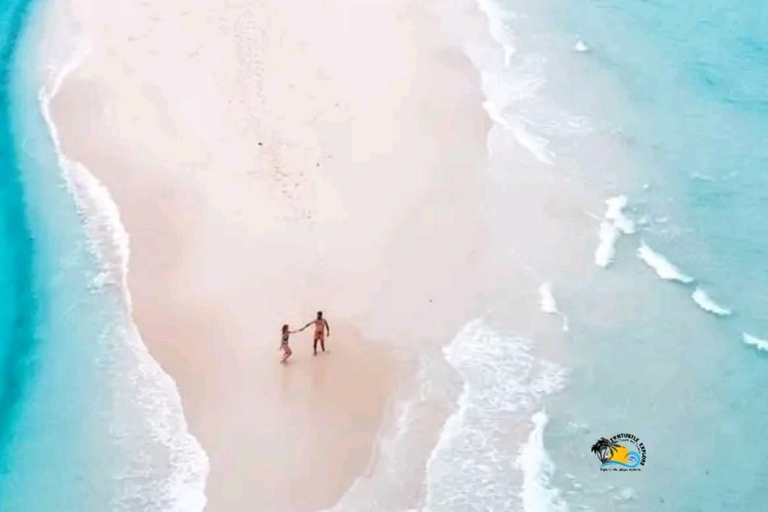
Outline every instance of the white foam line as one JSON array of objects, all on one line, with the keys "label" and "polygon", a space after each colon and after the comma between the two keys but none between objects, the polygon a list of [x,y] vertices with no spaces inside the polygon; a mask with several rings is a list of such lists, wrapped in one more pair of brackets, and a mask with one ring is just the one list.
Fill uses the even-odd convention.
[{"label": "white foam line", "polygon": [[639,258],[645,262],[650,268],[654,270],[659,277],[665,280],[677,281],[683,283],[689,283],[693,282],[693,278],[684,274],[673,264],[665,257],[652,249],[643,241],[640,246],[637,252]]},{"label": "white foam line", "polygon": [[696,304],[706,311],[719,316],[728,316],[732,314],[732,311],[728,308],[721,305],[716,302],[708,295],[706,291],[699,287],[697,287],[693,293],[692,298]]},{"label": "white foam line", "polygon": [[567,317],[560,311],[552,289],[552,285],[551,282],[544,282],[539,288],[540,310],[545,313],[548,314],[561,316],[562,320],[562,332],[569,332],[569,322]]},{"label": "white foam line", "polygon": [[542,312],[549,314],[558,314],[559,312],[557,304],[552,291],[552,287],[550,282],[545,282],[539,287],[540,303],[540,308]]},{"label": "white foam line", "polygon": [[[98,284],[111,283],[120,286],[129,320],[123,337],[137,359],[138,368],[133,369],[144,378],[149,378],[153,388],[146,390],[153,398],[143,406],[150,417],[145,418],[153,430],[155,440],[163,443],[169,451],[169,459],[174,466],[164,480],[161,500],[163,507],[156,512],[202,512],[206,506],[205,485],[209,470],[209,461],[207,455],[195,437],[190,433],[176,383],[152,357],[142,340],[130,314],[131,299],[127,283],[130,253],[129,238],[120,219],[119,211],[105,186],[81,164],[67,157],[62,151],[57,128],[51,116],[50,105],[68,75],[83,63],[91,50],[91,43],[83,38],[75,41],[77,46],[71,58],[48,78],[37,94],[41,110],[56,151],[63,176],[81,214],[90,238],[88,247],[104,267]],[[134,381],[144,380],[137,377]]]},{"label": "white foam line", "polygon": [[743,341],[745,344],[753,346],[762,351],[768,351],[768,340],[761,339],[751,335],[747,333],[742,333]]},{"label": "white foam line", "polygon": [[482,503],[489,510],[509,510],[511,505],[523,500],[520,490],[508,485],[520,469],[520,463],[508,457],[510,439],[504,434],[511,423],[530,417],[544,396],[562,389],[564,378],[563,370],[553,363],[539,359],[531,353],[531,342],[514,334],[506,334],[496,331],[481,318],[470,322],[464,326],[444,352],[446,360],[462,380],[463,387],[457,408],[445,424],[427,464],[427,478],[421,512],[440,512],[449,505],[451,510],[470,510],[476,499],[476,493],[493,490]]},{"label": "white foam line", "polygon": [[503,21],[503,14],[499,8],[491,1],[485,0],[477,0],[477,5],[486,17],[488,24],[489,31],[493,39],[499,44],[503,51],[504,59],[503,58],[505,69],[510,66],[512,57],[517,51],[513,43],[509,40],[509,32]]},{"label": "white foam line", "polygon": [[533,414],[532,420],[534,427],[530,434],[526,443],[522,446],[517,460],[523,471],[523,481],[521,494],[524,512],[568,512],[568,507],[561,497],[559,489],[551,486],[551,479],[555,466],[547,452],[544,445],[543,434],[548,421],[547,413],[543,410]]},{"label": "white foam line", "polygon": [[503,123],[509,129],[520,144],[525,148],[540,162],[550,166],[554,165],[555,161],[556,155],[549,147],[549,140],[542,136],[536,134],[530,129],[531,123],[523,118],[519,118],[513,121],[504,119]]},{"label": "white foam line", "polygon": [[[469,395],[470,391],[468,382],[464,381],[461,394],[458,399],[456,409],[443,425],[439,438],[428,458],[426,465],[426,475],[439,471],[440,457],[444,450],[448,450],[452,441],[460,434],[469,405]],[[424,506],[421,512],[434,512],[430,505],[433,501],[433,487],[427,484],[424,500]],[[444,350],[447,359],[450,351]]]},{"label": "white foam line", "polygon": [[[510,17],[514,17],[513,13],[505,11],[494,0],[475,0],[478,8],[485,18],[492,41],[501,49],[503,62],[497,71],[505,77],[501,78],[495,73],[484,71],[481,66],[476,66],[481,74],[483,92],[486,99],[482,105],[493,122],[510,133],[522,147],[526,149],[540,162],[549,166],[554,166],[556,155],[549,146],[551,141],[536,132],[535,123],[521,116],[518,110],[515,115],[508,114],[510,104],[514,100],[508,90],[500,90],[499,83],[506,83],[506,71],[511,70],[512,58],[517,52],[514,35],[503,21]],[[516,82],[518,86],[523,85],[524,92],[521,97],[528,97],[544,83],[543,77]]]},{"label": "white foam line", "polygon": [[620,195],[606,200],[607,210],[605,214],[605,219],[613,222],[616,228],[624,234],[635,234],[635,225],[633,221],[624,215],[624,211],[628,204],[628,199],[626,195]]},{"label": "white foam line", "polygon": [[600,222],[599,235],[599,243],[594,256],[594,260],[595,264],[603,268],[607,268],[612,262],[615,256],[615,246],[621,232],[611,223],[604,220]]},{"label": "white foam line", "polygon": [[[628,203],[628,199],[626,195],[619,195],[605,201],[606,205],[606,212],[603,218],[600,219],[600,224],[598,236],[600,240],[595,252],[594,259],[595,264],[603,268],[607,268],[612,262],[615,256],[615,246],[622,233],[627,235],[634,234],[636,230],[634,222],[623,214]],[[585,212],[589,215],[595,215]]]}]

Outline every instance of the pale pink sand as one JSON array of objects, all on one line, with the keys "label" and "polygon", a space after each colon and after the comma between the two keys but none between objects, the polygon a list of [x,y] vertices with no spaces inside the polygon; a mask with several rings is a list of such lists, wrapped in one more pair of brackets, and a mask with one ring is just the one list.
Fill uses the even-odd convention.
[{"label": "pale pink sand", "polygon": [[[65,154],[83,163],[110,189],[131,239],[130,285],[136,322],[153,355],[178,382],[191,427],[211,458],[208,511],[309,511],[331,506],[368,463],[389,395],[406,365],[396,363],[424,343],[445,343],[471,315],[485,284],[479,260],[486,242],[479,210],[483,192],[476,179],[484,164],[484,143],[487,124],[477,78],[455,42],[442,33],[429,3],[375,0],[166,1],[162,2],[60,0],[94,48],[84,64],[67,78],[52,106]],[[331,353],[312,358],[309,331],[291,338],[295,356],[286,367],[277,363],[281,323],[300,326],[324,308],[332,327]]]}]

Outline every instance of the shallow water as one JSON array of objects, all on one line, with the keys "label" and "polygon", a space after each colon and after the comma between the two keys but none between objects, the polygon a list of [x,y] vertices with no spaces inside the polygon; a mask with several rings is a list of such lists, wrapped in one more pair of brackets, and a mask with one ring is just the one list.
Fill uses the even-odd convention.
[{"label": "shallow water", "polygon": [[[768,496],[763,482],[766,454],[757,441],[768,425],[758,400],[768,383],[765,352],[766,242],[764,238],[768,192],[762,137],[768,127],[768,68],[763,43],[768,12],[758,3],[622,2],[582,0],[570,3],[480,0],[475,5],[457,0],[446,16],[446,26],[464,36],[465,51],[478,70],[487,99],[485,106],[495,125],[489,134],[486,213],[494,242],[492,259],[510,266],[488,308],[488,320],[471,321],[446,348],[446,359],[462,386],[453,390],[452,410],[426,463],[420,510],[524,510],[530,512],[577,510],[758,510]],[[590,448],[597,439],[621,433],[637,435],[647,448],[647,460],[640,472],[603,472]],[[535,367],[565,375],[564,383],[538,392],[529,372]],[[458,20],[474,7],[484,12],[490,37],[482,37]],[[734,457],[732,447],[748,445],[750,449]],[[509,221],[524,212],[525,222]]]},{"label": "shallow water", "polygon": [[[544,401],[551,419],[545,430],[544,443],[556,466],[552,486],[562,490],[569,506],[576,510],[756,510],[768,496],[764,481],[766,451],[753,443],[768,425],[757,401],[768,383],[764,355],[754,344],[744,345],[744,331],[759,338],[766,332],[765,291],[768,287],[765,261],[768,184],[763,136],[768,132],[768,56],[763,39],[768,32],[768,9],[758,2],[632,2],[592,1],[532,3],[506,0],[492,3],[516,51],[509,62],[537,60],[544,83],[536,92],[537,98],[508,113],[531,120],[529,130],[549,140],[553,171],[570,175],[608,198],[620,193],[629,196],[627,215],[638,224],[638,231],[617,237],[615,260],[604,269],[583,269],[562,279],[560,307],[572,326],[563,349],[569,379],[564,391]],[[648,448],[648,462],[640,473],[603,473],[589,448],[595,440],[623,432],[637,434]],[[590,132],[567,140],[553,126],[553,107],[588,119]],[[745,454],[733,456],[733,445],[753,445]]]},{"label": "shallow water", "polygon": [[[489,136],[487,219],[494,235],[493,260],[510,265],[485,319],[472,321],[446,346],[443,362],[424,364],[418,393],[402,402],[392,430],[382,436],[378,465],[343,498],[336,510],[402,510],[417,503],[424,510],[755,511],[768,499],[766,450],[758,440],[768,425],[758,400],[768,383],[764,340],[768,340],[768,243],[763,236],[768,220],[768,151],[761,140],[768,131],[768,8],[757,2],[675,2],[479,0],[487,20],[492,38],[467,37],[465,50],[480,74],[488,101],[485,106],[496,124]],[[59,157],[44,118],[46,96],[37,96],[40,85],[50,95],[59,75],[83,47],[77,39],[53,57],[51,73],[19,73],[41,51],[34,33],[27,34],[27,53],[15,52],[25,3],[4,2],[0,6],[5,62],[14,64],[2,88],[0,202],[0,355],[4,370],[0,388],[3,470],[0,476],[0,508],[10,511],[201,510],[207,460],[187,430],[174,384],[146,353],[132,322],[123,284],[128,244],[108,195],[84,169]],[[639,436],[649,451],[641,473],[603,473],[589,447],[598,439],[625,432]],[[506,221],[523,210],[530,217],[521,229]],[[532,319],[504,318],[527,307]]]},{"label": "shallow water", "polygon": [[[13,180],[18,205],[16,229],[26,228],[15,253],[25,255],[23,270],[18,256],[14,276],[32,276],[17,288],[33,294],[34,303],[15,313],[18,318],[31,318],[29,331],[19,336],[19,329],[2,344],[15,343],[6,353],[8,396],[15,398],[3,425],[12,434],[3,440],[4,471],[0,478],[0,508],[8,512],[66,510],[95,511],[187,511],[202,510],[208,463],[204,452],[188,432],[175,385],[148,354],[130,317],[130,302],[124,284],[127,261],[127,240],[108,194],[85,169],[59,154],[55,128],[49,123],[48,105],[65,74],[87,54],[87,42],[77,39],[65,24],[52,23],[44,2],[31,6],[13,52],[7,55],[6,123],[2,126],[16,154],[6,170]],[[3,246],[15,241],[7,235]]]},{"label": "shallow water", "polygon": [[[758,510],[768,496],[762,481],[768,466],[759,437],[768,425],[758,400],[766,386],[766,304],[768,243],[760,235],[768,225],[768,180],[763,134],[768,133],[768,53],[762,40],[768,32],[768,10],[757,2],[622,2],[618,1],[532,2],[525,0],[456,0],[442,9],[448,31],[462,36],[466,53],[478,71],[494,125],[488,137],[486,217],[493,236],[492,260],[511,270],[499,274],[498,292],[488,305],[487,319],[470,322],[446,348],[445,359],[459,383],[443,401],[453,408],[427,461],[418,510],[524,510],[528,511],[603,510]],[[647,461],[640,472],[603,472],[590,448],[597,439],[621,433],[637,435],[647,448]],[[564,377],[564,384],[537,393],[529,372],[535,367]],[[479,8],[486,20],[481,36],[467,14]],[[734,445],[751,447],[734,456]]]},{"label": "shallow water", "polygon": [[38,303],[34,293],[32,269],[34,250],[25,209],[22,185],[18,170],[17,150],[12,126],[10,104],[11,98],[10,83],[7,68],[15,50],[28,2],[16,1],[5,1],[0,4],[0,54],[6,74],[0,82],[0,151],[2,164],[0,168],[0,271],[0,393],[0,448],[2,455],[2,474],[9,472],[8,447],[18,433],[16,422],[28,388],[29,375],[34,371],[33,360],[36,349],[36,341],[34,333]]}]

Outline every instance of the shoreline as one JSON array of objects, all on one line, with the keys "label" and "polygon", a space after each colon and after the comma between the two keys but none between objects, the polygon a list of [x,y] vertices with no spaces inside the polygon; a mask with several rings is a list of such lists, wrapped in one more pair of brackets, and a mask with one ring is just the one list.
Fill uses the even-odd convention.
[{"label": "shoreline", "polygon": [[[390,509],[436,508],[484,490],[482,506],[495,508],[492,499],[554,509],[598,496],[574,497],[590,480],[572,447],[591,443],[590,424],[628,420],[627,415],[600,414],[614,386],[583,387],[589,380],[579,380],[541,410],[542,395],[557,391],[561,365],[590,377],[600,370],[601,350],[613,350],[619,341],[628,356],[672,375],[680,357],[673,336],[686,337],[702,326],[700,360],[729,361],[730,349],[719,350],[712,317],[685,309],[670,323],[660,307],[677,305],[674,288],[661,284],[633,253],[641,237],[617,241],[626,232],[604,202],[628,194],[630,215],[641,233],[656,201],[676,196],[650,191],[632,172],[633,134],[599,122],[617,95],[575,88],[573,102],[549,103],[574,83],[600,86],[577,73],[598,71],[588,57],[606,50],[596,39],[557,33],[554,45],[533,17],[496,18],[495,46],[476,49],[474,70],[414,7],[332,1],[316,8],[293,1],[201,6],[204,13],[182,11],[184,4],[142,7],[118,3],[114,12],[76,0],[84,28],[102,42],[96,62],[79,71],[59,101],[70,143],[108,183],[137,238],[138,264],[131,268],[131,289],[141,290],[137,317],[153,354],[179,382],[190,423],[214,457],[209,510],[247,510],[255,503],[277,510],[352,510],[392,466],[408,484],[383,486],[404,503]],[[305,337],[294,340],[295,358],[285,372],[273,364],[278,324],[302,325],[319,307],[325,310],[335,330],[331,355],[312,358]],[[416,354],[442,362],[441,344],[454,378],[459,372],[464,388],[458,399],[443,389],[397,403],[398,391],[411,385]],[[429,417],[396,448],[399,455],[414,445],[426,451],[399,459],[385,451],[401,423]],[[478,134],[488,130],[488,115],[497,122],[485,138],[491,181],[478,184],[466,169],[482,160]],[[667,441],[647,418],[629,416],[645,441]],[[482,301],[488,329],[468,331]],[[528,22],[548,46],[545,52],[524,34]],[[690,396],[697,381],[676,374]],[[460,161],[446,171],[443,151]],[[699,291],[692,297],[700,308],[709,296]],[[503,461],[483,475],[485,460]],[[480,117],[467,96],[487,109]],[[710,302],[709,313],[729,310]],[[523,88],[516,78],[533,79]]]},{"label": "shoreline", "polygon": [[[105,79],[99,66],[110,66],[104,60],[94,65],[90,59],[64,82],[61,94],[53,100],[53,116],[60,128],[64,153],[88,167],[109,188],[125,220],[126,228],[131,236],[132,260],[128,281],[134,303],[134,317],[152,354],[178,383],[191,428],[208,452],[211,459],[211,473],[208,484],[209,510],[246,510],[256,498],[260,503],[270,503],[263,494],[268,493],[274,510],[316,510],[333,504],[374,459],[372,458],[381,433],[386,397],[392,396],[393,386],[392,377],[408,366],[396,365],[394,354],[408,350],[406,342],[399,347],[379,342],[364,342],[354,325],[363,326],[376,338],[386,339],[403,335],[411,330],[404,322],[412,313],[407,304],[391,311],[398,322],[381,322],[359,307],[359,300],[366,295],[360,291],[333,297],[330,318],[334,334],[347,332],[344,347],[347,351],[329,354],[327,359],[319,358],[308,374],[298,374],[297,369],[309,367],[303,353],[307,348],[294,349],[295,355],[288,368],[279,368],[270,348],[255,349],[239,342],[247,332],[246,325],[222,319],[246,318],[250,321],[275,317],[276,310],[283,309],[296,290],[308,291],[301,282],[319,282],[325,293],[340,281],[331,271],[341,272],[345,265],[351,265],[353,272],[342,272],[348,282],[351,276],[367,270],[366,279],[359,284],[380,294],[383,276],[404,278],[411,275],[418,267],[397,256],[394,263],[373,272],[375,265],[381,265],[375,250],[385,246],[390,257],[405,248],[412,239],[408,228],[405,238],[377,239],[371,236],[367,241],[373,242],[373,251],[359,243],[356,259],[340,263],[335,260],[341,253],[332,251],[320,240],[318,252],[303,253],[295,242],[274,236],[275,229],[287,229],[316,241],[321,235],[336,241],[331,230],[340,228],[345,235],[357,234],[367,236],[370,229],[357,227],[349,221],[349,211],[362,205],[354,196],[362,192],[364,196],[378,190],[363,183],[350,183],[351,173],[333,169],[328,180],[315,176],[312,183],[315,196],[313,207],[308,213],[296,209],[296,198],[283,184],[285,172],[278,172],[277,189],[274,183],[250,188],[257,198],[266,199],[272,210],[271,219],[257,219],[255,225],[246,223],[236,210],[227,210],[224,224],[219,221],[215,228],[227,232],[232,224],[241,229],[246,227],[256,239],[267,243],[258,247],[259,251],[270,251],[275,254],[268,260],[262,258],[262,263],[267,263],[267,269],[262,271],[266,289],[277,295],[281,308],[271,303],[275,296],[270,294],[270,304],[260,297],[257,303],[268,311],[255,314],[235,303],[236,317],[220,310],[211,311],[210,300],[203,302],[206,293],[212,293],[217,300],[223,300],[213,285],[220,271],[219,266],[207,264],[208,272],[196,275],[206,283],[203,287],[198,280],[193,287],[189,280],[181,278],[169,264],[181,256],[191,254],[198,259],[212,258],[208,248],[200,247],[203,237],[197,236],[180,244],[185,222],[204,224],[211,221],[210,211],[203,212],[208,216],[191,211],[184,203],[190,201],[199,206],[200,192],[206,194],[210,203],[225,197],[223,192],[231,192],[244,184],[239,177],[235,183],[229,184],[210,175],[201,175],[199,170],[192,172],[190,178],[201,180],[207,185],[204,192],[197,184],[179,180],[179,169],[162,176],[136,172],[142,168],[139,162],[151,164],[152,158],[142,152],[143,157],[138,163],[136,157],[125,158],[125,139],[110,139],[110,131],[122,133],[127,123],[118,123],[116,117],[104,117],[104,110],[115,109],[110,114],[119,116],[120,101],[136,92],[128,90],[123,98],[104,98],[108,90],[101,85],[112,77]],[[320,421],[339,426],[362,417],[369,426],[365,427],[359,421],[355,422],[354,433],[364,438],[353,442],[331,434],[334,429],[326,425],[312,435],[325,435],[329,451],[315,450],[316,445],[305,444],[311,439],[295,431],[297,437],[279,442],[266,431],[243,435],[236,433],[254,426],[254,418],[266,412],[282,417],[285,425],[298,425]],[[391,190],[390,195],[399,205],[416,212],[432,212],[438,203],[423,180],[404,194]],[[255,460],[269,452],[268,445],[283,447],[273,454],[281,459],[285,471],[269,483],[270,488],[279,487],[283,493],[302,488],[301,499],[280,497],[273,489],[254,489],[254,483],[263,479],[274,471],[276,458],[267,457],[267,462]],[[325,410],[316,410],[311,400],[323,400],[322,395],[317,395],[308,402],[307,398],[318,385],[335,393],[334,398],[343,402],[342,410],[336,410],[332,419],[312,420],[312,415],[327,414]],[[485,116],[479,100],[472,104],[466,99],[462,101],[465,109],[476,110],[481,128],[478,132],[473,125],[467,133],[475,132],[480,147],[457,155],[461,163],[455,166],[459,171],[464,160],[468,162],[483,154]],[[417,30],[408,24],[412,19],[401,20],[396,16],[406,13],[424,23],[425,14],[419,10],[401,5],[396,9],[377,4],[377,14],[393,15],[392,30]],[[242,398],[227,397],[232,389],[242,393],[246,389],[266,385],[269,389],[260,394],[251,392],[242,396],[250,401],[261,395],[258,412],[243,413]],[[411,145],[407,151],[400,151],[403,157],[411,158],[415,155],[436,171],[443,158],[417,149],[418,145]],[[446,54],[438,53],[426,60],[440,72],[454,74],[456,63],[466,59],[457,48],[453,48],[459,58],[446,66],[440,61]],[[397,213],[394,206],[383,203],[385,215],[375,215],[368,220],[376,226],[403,222],[392,215]],[[300,278],[289,280],[285,289],[281,289],[281,283],[268,274],[278,274],[280,268],[299,268]],[[268,383],[269,378],[280,380],[283,400],[297,400],[290,392],[298,389],[300,393],[299,404],[291,406],[274,400],[278,390]],[[266,155],[268,164],[281,166],[280,160],[307,156],[296,150],[298,141],[294,140],[290,154]],[[421,34],[414,39],[429,41],[433,47],[432,52],[443,52],[444,42],[438,39],[440,32],[433,26],[428,37]],[[294,475],[303,465],[330,475],[333,482],[315,482],[308,488],[306,484],[317,479],[312,470],[306,475]],[[358,155],[341,145],[337,135],[334,140],[325,140],[326,144],[334,146],[352,163],[358,159]],[[358,387],[360,374],[364,375],[366,385],[344,400],[342,395],[354,381]],[[353,456],[338,468],[338,462],[330,462],[339,449],[345,450]],[[186,300],[176,310],[164,300],[172,290],[175,298],[183,296]],[[191,163],[183,154],[184,147],[173,148],[179,152],[156,161],[173,161],[169,156],[179,158],[182,165]],[[420,109],[412,113],[416,125],[431,125],[436,121],[421,116]],[[308,302],[294,318],[300,322],[317,307]],[[228,274],[225,287],[242,297],[243,291]],[[147,218],[147,214],[136,209],[161,206],[160,217]],[[422,139],[452,139],[458,135],[437,131]],[[234,493],[243,492],[242,485],[248,481],[250,494],[233,503],[231,497]],[[245,467],[239,459],[248,448],[241,443],[250,444],[250,467]],[[191,276],[190,272],[201,268],[193,261],[186,261],[183,274]],[[346,197],[339,197],[340,188],[329,186],[334,181],[344,184],[344,192],[357,191]],[[155,115],[138,102],[138,96],[133,96],[131,106],[141,111]],[[293,456],[286,456],[286,447],[298,441],[300,446]],[[451,93],[451,100],[465,96],[466,89],[458,87]],[[95,40],[96,53],[103,49],[95,35],[105,37],[104,33],[89,34],[89,39]],[[162,251],[166,246],[172,251],[162,261],[157,262],[158,250]],[[215,240],[224,244],[228,237],[220,234],[207,241],[207,246]],[[90,19],[80,18],[79,22],[86,32],[96,27],[87,25]],[[461,74],[471,74],[475,71],[466,60]],[[445,192],[445,184],[439,180],[429,187]],[[398,136],[401,124],[399,120],[390,125],[395,130],[389,134]],[[321,303],[321,294],[314,290],[309,292],[309,297],[316,297],[314,303]],[[218,345],[206,341],[215,331],[220,340]],[[381,144],[381,140],[360,140],[375,148]],[[182,188],[186,196],[174,201],[174,193]],[[84,7],[89,3],[76,1],[72,3],[77,17],[79,4]],[[241,240],[234,245],[234,251],[246,249],[245,244]],[[291,109],[291,115],[296,116],[311,114],[297,109]],[[350,121],[360,123],[352,110],[346,113]],[[151,140],[139,132],[133,132],[134,137],[138,135],[145,144]],[[281,202],[267,199],[276,191],[281,197]],[[176,212],[167,212],[169,194]],[[368,98],[356,98],[358,108],[366,104]],[[447,312],[467,307],[461,304],[453,304]],[[383,132],[378,128],[370,134],[379,139]],[[275,259],[290,253],[289,263]],[[439,248],[451,246],[449,239],[439,243]],[[121,155],[122,165],[116,166],[115,153]],[[199,166],[206,160],[192,159],[193,166]],[[233,262],[219,256],[218,263],[226,262],[229,267]],[[461,82],[462,87],[471,87],[472,79]],[[111,81],[109,87],[119,87],[123,82]],[[236,264],[245,269],[250,268],[244,260]],[[101,104],[101,114],[94,111],[94,104]],[[434,316],[436,322],[441,315],[433,311],[427,320]],[[312,222],[301,224],[307,214],[312,218]],[[324,368],[332,363],[331,378]],[[447,333],[452,328],[450,323],[440,330]],[[194,319],[186,316],[190,310],[196,312]],[[233,434],[237,440],[233,447],[229,442]],[[320,261],[320,272],[311,264]],[[158,340],[173,338],[180,341],[162,342]],[[189,339],[199,339],[192,345],[190,354]],[[401,94],[413,94],[406,86]],[[380,120],[386,120],[388,115],[385,109]],[[252,373],[259,373],[260,380],[254,380]],[[210,312],[200,317],[201,308]],[[274,344],[270,340],[265,340],[267,348]],[[432,333],[432,339],[439,339],[441,335]],[[436,268],[430,275],[441,275]],[[333,337],[329,341],[332,347],[337,338]],[[221,144],[221,139],[206,142]],[[281,120],[279,115],[275,120],[278,127]],[[231,240],[239,240],[233,231]],[[312,454],[312,460],[306,461],[307,454]],[[112,46],[109,51],[114,52],[119,46]],[[103,127],[99,133],[92,131],[98,127]],[[200,141],[199,134],[190,140]],[[360,373],[361,366],[370,370]],[[153,85],[162,91],[161,83]],[[341,331],[336,327],[341,318]],[[225,148],[233,149],[230,144],[225,143]],[[281,5],[273,14],[286,7]],[[158,232],[165,236],[161,238],[155,236]],[[313,148],[309,147],[303,151],[311,152]],[[358,373],[346,371],[356,368]],[[298,194],[309,193],[300,189]],[[126,206],[136,202],[136,207]],[[416,309],[430,307],[419,305]],[[475,228],[468,226],[468,233]],[[177,135],[174,143],[179,144]],[[417,76],[427,77],[422,73]]]}]

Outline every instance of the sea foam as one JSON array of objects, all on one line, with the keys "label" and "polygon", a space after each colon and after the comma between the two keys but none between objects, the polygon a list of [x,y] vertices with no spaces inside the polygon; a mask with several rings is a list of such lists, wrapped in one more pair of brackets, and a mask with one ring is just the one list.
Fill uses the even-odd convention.
[{"label": "sea foam", "polygon": [[539,288],[539,302],[541,311],[547,314],[558,315],[562,317],[562,328],[563,332],[568,332],[570,328],[568,318],[560,312],[552,290],[552,286],[550,282],[544,282]]},{"label": "sea foam", "polygon": [[493,39],[499,44],[503,51],[503,62],[505,67],[509,67],[511,62],[512,57],[517,51],[513,43],[514,37],[510,32],[509,28],[504,23],[505,14],[496,3],[490,0],[477,0],[477,6],[486,16],[489,31]]},{"label": "sea foam", "polygon": [[599,243],[594,256],[594,262],[599,266],[605,268],[612,262],[615,256],[615,246],[621,234],[634,234],[636,229],[633,221],[624,215],[624,210],[628,203],[628,199],[626,195],[621,195],[609,199],[605,201],[607,208],[603,218],[600,222],[599,231]]},{"label": "sea foam", "polygon": [[677,281],[683,283],[689,283],[693,282],[693,278],[684,274],[664,256],[650,248],[645,242],[642,242],[637,252],[639,258],[645,262],[650,268],[654,270],[659,277],[665,280]]},{"label": "sea foam", "polygon": [[[123,300],[124,313],[116,312],[115,322],[104,331],[100,344],[111,347],[112,381],[104,385],[109,390],[116,407],[115,424],[109,426],[122,450],[120,456],[128,458],[124,474],[112,476],[115,482],[111,507],[114,511],[130,510],[138,506],[148,512],[201,512],[206,506],[205,484],[209,470],[208,456],[189,431],[176,384],[151,356],[130,316],[131,302],[127,281],[130,254],[128,235],[120,220],[119,212],[108,191],[83,165],[67,157],[62,151],[57,129],[51,116],[50,105],[67,75],[83,63],[90,51],[90,42],[84,39],[75,39],[75,50],[64,63],[53,63],[38,95],[39,104],[58,158],[63,178],[75,202],[89,237],[89,248],[101,267],[100,272],[94,276],[94,285],[98,288],[108,285],[116,285]],[[153,447],[157,450],[150,458],[164,458],[162,466],[149,465],[148,454]],[[141,451],[129,445],[132,441],[141,446]]]},{"label": "sea foam", "polygon": [[534,427],[530,434],[526,443],[522,446],[517,460],[523,470],[522,499],[524,512],[568,512],[568,506],[563,500],[558,489],[551,485],[551,479],[555,466],[545,448],[543,437],[544,430],[549,420],[544,410],[534,414],[531,419]]},{"label": "sea foam", "polygon": [[742,333],[743,341],[745,344],[753,346],[762,351],[768,351],[768,340],[761,339],[751,335],[747,333]]},{"label": "sea foam", "polygon": [[416,386],[408,385],[400,389],[408,396],[400,396],[390,404],[386,419],[379,432],[374,453],[367,470],[357,478],[333,507],[318,512],[401,512],[417,511],[410,508],[408,486],[418,485],[424,477],[424,462],[431,454],[433,448],[423,442],[426,428],[433,434],[435,409],[442,410],[447,406],[455,404],[455,377],[439,358],[421,356],[416,377]]},{"label": "sea foam", "polygon": [[605,215],[605,219],[612,222],[618,230],[624,234],[634,234],[636,229],[633,221],[624,215],[624,211],[628,204],[628,197],[625,195],[620,195],[606,200],[607,209]]},{"label": "sea foam", "polygon": [[599,233],[599,243],[594,256],[594,262],[599,266],[605,268],[612,262],[615,256],[615,246],[621,232],[610,222],[604,220],[600,222]]},{"label": "sea foam", "polygon": [[[467,324],[444,350],[446,359],[463,380],[463,390],[456,409],[446,423],[427,465],[427,481],[423,512],[459,512],[487,510],[520,510],[524,502],[525,467],[507,455],[510,449],[509,428],[529,418],[537,409],[543,396],[561,389],[564,381],[563,369],[551,363],[532,356],[529,341],[516,335],[497,332],[481,318]],[[477,500],[478,492],[485,496],[481,502]],[[520,447],[525,442],[521,436]]]},{"label": "sea foam", "polygon": [[585,53],[590,51],[591,49],[587,43],[582,39],[578,39],[576,43],[574,45],[574,50],[579,53]]},{"label": "sea foam", "polygon": [[[493,122],[511,136],[538,161],[546,165],[554,165],[556,155],[550,146],[550,141],[543,133],[548,129],[525,115],[521,110],[512,107],[520,101],[534,97],[546,82],[545,76],[541,71],[544,61],[539,55],[519,55],[515,43],[515,35],[506,21],[515,17],[514,12],[506,9],[493,0],[477,0],[476,5],[485,18],[490,35],[491,45],[485,40],[478,45],[472,45],[464,50],[480,73],[482,89],[486,99],[483,103],[484,108]],[[491,144],[489,138],[489,153]]]},{"label": "sea foam", "polygon": [[540,303],[540,308],[542,312],[549,314],[558,314],[559,312],[557,304],[552,291],[551,283],[545,282],[539,287]]},{"label": "sea foam", "polygon": [[728,308],[721,305],[716,302],[710,297],[706,291],[699,287],[697,287],[691,296],[695,303],[704,310],[710,313],[720,316],[727,316],[732,314],[732,311]]},{"label": "sea foam", "polygon": [[531,152],[538,161],[547,165],[554,165],[556,155],[549,147],[549,140],[546,138],[533,132],[528,122],[524,120],[515,120],[514,122],[508,121],[504,123],[511,131],[520,144]]}]

